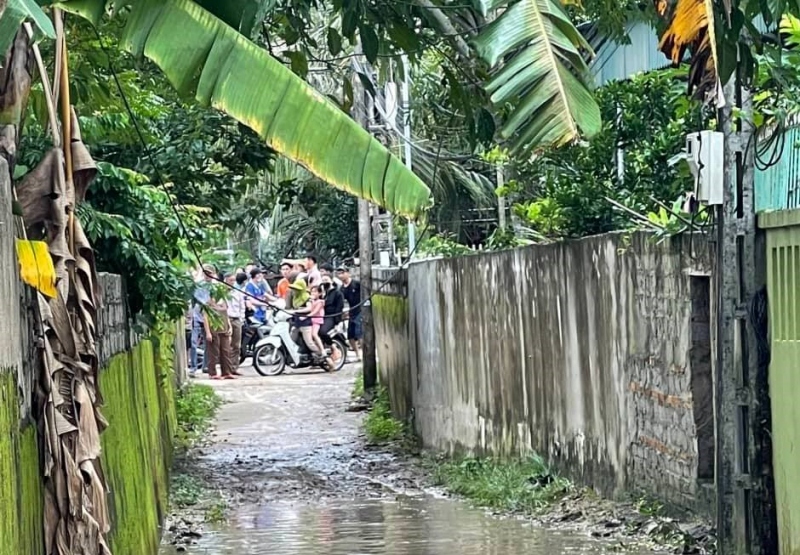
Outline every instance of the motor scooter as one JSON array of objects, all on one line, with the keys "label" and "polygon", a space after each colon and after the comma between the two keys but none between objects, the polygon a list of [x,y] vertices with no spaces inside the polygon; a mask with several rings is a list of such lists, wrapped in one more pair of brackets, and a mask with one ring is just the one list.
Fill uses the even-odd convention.
[{"label": "motor scooter", "polygon": [[[272,310],[274,324],[267,335],[256,344],[253,360],[253,366],[258,373],[263,376],[275,376],[283,373],[287,366],[296,369],[318,366],[325,368],[328,364],[323,360],[316,360],[297,329],[292,326],[293,315],[285,310],[281,306],[277,306]],[[325,369],[333,372],[341,370],[344,366],[347,350],[347,342],[342,322],[321,338],[325,347],[327,358],[333,361],[333,367]]]},{"label": "motor scooter", "polygon": [[243,363],[246,359],[254,356],[258,342],[269,335],[271,329],[274,325],[273,312],[269,311],[266,322],[262,322],[253,316],[245,319],[242,331],[242,336],[239,363]]}]

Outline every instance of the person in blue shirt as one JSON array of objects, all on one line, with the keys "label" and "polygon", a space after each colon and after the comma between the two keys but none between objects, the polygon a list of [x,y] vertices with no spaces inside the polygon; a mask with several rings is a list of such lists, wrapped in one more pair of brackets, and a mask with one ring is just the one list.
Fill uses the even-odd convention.
[{"label": "person in blue shirt", "polygon": [[266,322],[266,312],[269,302],[273,302],[277,299],[272,293],[270,286],[264,278],[262,270],[256,268],[251,271],[251,278],[245,287],[245,291],[247,294],[246,301],[248,305],[254,312],[254,317],[262,322]]}]

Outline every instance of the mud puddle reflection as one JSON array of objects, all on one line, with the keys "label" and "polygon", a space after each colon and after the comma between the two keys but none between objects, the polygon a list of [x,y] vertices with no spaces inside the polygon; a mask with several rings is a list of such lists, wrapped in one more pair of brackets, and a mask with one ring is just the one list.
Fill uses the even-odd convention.
[{"label": "mud puddle reflection", "polygon": [[[369,499],[310,504],[284,502],[237,510],[229,522],[216,528],[209,526],[196,544],[183,547],[188,554],[241,555],[382,555],[538,555],[583,554],[601,555],[619,552],[614,544],[604,543],[576,532],[553,531],[535,527],[518,520],[495,518],[454,500],[420,497],[399,497],[393,500]],[[176,547],[163,547],[160,555],[175,555]],[[638,555],[648,555],[653,552],[639,552]]]}]

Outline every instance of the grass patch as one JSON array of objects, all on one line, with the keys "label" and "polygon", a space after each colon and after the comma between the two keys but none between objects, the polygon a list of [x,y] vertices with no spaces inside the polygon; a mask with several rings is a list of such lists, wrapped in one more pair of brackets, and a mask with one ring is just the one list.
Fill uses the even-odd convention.
[{"label": "grass patch", "polygon": [[205,522],[212,523],[218,523],[226,521],[228,506],[224,499],[218,498],[206,508],[204,515]]},{"label": "grass patch", "polygon": [[393,417],[391,411],[388,393],[385,388],[379,388],[378,393],[371,409],[364,421],[365,432],[369,441],[373,443],[386,443],[403,439],[406,433],[406,427],[403,422]]},{"label": "grass patch", "polygon": [[484,507],[506,511],[532,513],[539,512],[565,495],[571,486],[569,481],[554,475],[540,457],[532,457],[527,459],[502,461],[495,459],[481,459],[473,458],[438,460],[433,461],[433,478],[437,484]]},{"label": "grass patch", "polygon": [[173,505],[178,508],[184,508],[196,505],[200,500],[203,493],[203,484],[196,478],[187,474],[176,474],[172,479],[171,484],[170,499]]},{"label": "grass patch", "polygon": [[208,431],[215,415],[222,402],[221,398],[215,393],[212,387],[206,385],[190,383],[178,392],[176,398],[176,408],[177,422],[176,445],[181,448],[188,449],[194,446]]},{"label": "grass patch", "polygon": [[364,396],[365,391],[364,386],[364,380],[363,371],[359,371],[355,379],[353,389],[351,396],[354,400]]}]

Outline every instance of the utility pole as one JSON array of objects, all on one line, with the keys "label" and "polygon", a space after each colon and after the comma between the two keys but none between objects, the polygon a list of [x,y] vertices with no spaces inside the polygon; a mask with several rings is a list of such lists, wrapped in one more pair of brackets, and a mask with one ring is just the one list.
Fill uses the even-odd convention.
[{"label": "utility pole", "polygon": [[[412,170],[411,124],[410,95],[410,69],[407,56],[403,54],[402,59],[402,64],[404,76],[402,86],[402,110],[403,124],[404,160],[407,169]],[[413,221],[409,221],[408,226],[408,257],[410,258],[416,247],[416,229]]]},{"label": "utility pole", "polygon": [[[362,304],[361,308],[362,328],[362,367],[364,383],[365,396],[368,400],[373,395],[377,385],[377,366],[374,327],[371,308],[372,282],[372,248],[371,209],[369,201],[365,199],[358,199],[358,228],[361,294]],[[370,116],[366,110],[366,93],[359,78],[353,73],[352,80],[354,94],[353,113],[356,121],[368,131]]]},{"label": "utility pole", "polygon": [[[759,343],[767,340],[766,322],[753,319],[754,307],[765,300],[766,279],[763,236],[757,232],[754,202],[754,127],[752,121],[752,95],[737,72],[725,87],[725,106],[720,110],[719,119],[724,137],[724,181],[723,204],[718,208],[715,269],[717,312],[716,339],[717,347],[715,377],[717,528],[720,555],[770,555],[778,552],[769,433],[769,401],[766,366],[759,356]],[[737,111],[742,117],[733,117]]]}]

